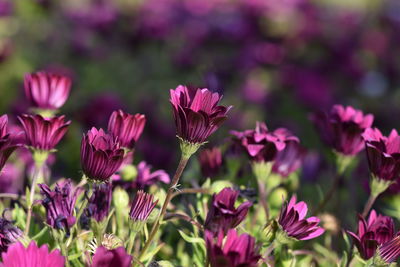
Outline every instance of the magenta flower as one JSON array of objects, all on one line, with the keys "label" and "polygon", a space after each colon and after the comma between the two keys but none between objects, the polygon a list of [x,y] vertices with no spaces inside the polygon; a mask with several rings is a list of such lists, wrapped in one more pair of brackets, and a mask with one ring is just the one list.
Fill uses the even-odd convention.
[{"label": "magenta flower", "polygon": [[218,174],[219,171],[222,165],[222,155],[221,150],[217,147],[213,147],[215,148],[201,150],[198,157],[202,174],[205,177],[213,177]]},{"label": "magenta flower", "polygon": [[157,170],[153,172],[151,172],[151,165],[148,165],[145,161],[141,161],[137,166],[137,176],[135,181],[134,182],[136,188],[139,189],[143,189],[147,186],[154,184],[159,181],[164,183],[167,184],[170,182],[170,178],[168,174],[163,170]]},{"label": "magenta flower", "polygon": [[383,244],[379,247],[379,255],[381,259],[387,263],[391,263],[397,260],[400,256],[400,235],[398,235],[389,241]]},{"label": "magenta flower", "polygon": [[144,191],[140,190],[136,193],[136,194],[131,206],[130,215],[130,219],[136,222],[136,221],[145,222],[158,202],[158,200],[157,200],[153,202],[153,195],[145,193]]},{"label": "magenta flower", "polygon": [[259,266],[258,262],[261,257],[258,252],[258,249],[255,244],[255,239],[251,236],[247,234],[242,234],[239,236],[236,231],[237,230],[232,229],[228,231],[226,239],[224,239],[224,233],[220,231],[215,241],[214,235],[212,232],[205,230],[205,236],[207,251],[208,256],[211,267],[254,267]]},{"label": "magenta flower", "polygon": [[287,129],[281,128],[277,129],[274,131],[269,131],[265,123],[257,122],[255,130],[246,130],[242,132],[231,131],[235,138],[248,154],[251,160],[257,162],[268,162],[274,160],[278,152],[283,150],[288,142],[299,142],[298,138],[292,135]]},{"label": "magenta flower", "polygon": [[124,150],[120,148],[120,146],[116,139],[110,135],[105,133],[102,129],[98,130],[96,128],[92,128],[82,139],[81,148],[81,163],[84,174],[91,179],[95,180],[104,181],[108,180],[120,167],[124,158]]},{"label": "magenta flower", "polygon": [[284,149],[277,152],[272,168],[272,172],[276,173],[282,176],[282,177],[286,177],[297,170],[297,169],[301,167],[304,155],[305,155],[305,151],[300,145],[297,141],[288,141]]},{"label": "magenta flower", "polygon": [[126,113],[121,110],[113,112],[109,120],[108,126],[108,130],[112,135],[115,138],[119,141],[121,146],[126,148],[133,149],[137,141],[141,135],[143,131],[146,121],[145,116],[141,114],[137,114],[133,115]]},{"label": "magenta flower", "polygon": [[59,75],[42,72],[33,73],[25,75],[24,81],[25,93],[27,98],[30,102],[33,107],[46,110],[55,110],[61,107],[66,101],[69,95],[71,86],[71,79],[67,77]]},{"label": "magenta flower", "polygon": [[45,184],[39,184],[40,190],[41,195],[42,194],[43,198],[41,202],[46,210],[47,223],[51,226],[56,229],[64,229],[67,233],[71,227],[75,224],[76,220],[74,216],[74,209],[78,191],[76,190],[72,193],[72,185],[70,179],[61,186],[57,184],[53,191]]},{"label": "magenta flower", "polygon": [[27,145],[39,150],[48,151],[53,150],[60,141],[67,131],[70,121],[64,122],[65,116],[62,116],[50,118],[44,118],[40,115],[27,115],[25,114],[18,117],[19,120],[24,129],[27,142]]},{"label": "magenta flower", "polygon": [[8,116],[3,114],[0,118],[0,171],[2,170],[8,159],[11,155],[13,152],[19,145],[15,144],[8,131]]},{"label": "magenta flower", "polygon": [[0,267],[12,267],[21,266],[30,267],[64,267],[65,262],[65,258],[61,254],[59,250],[57,249],[50,252],[47,245],[43,245],[39,248],[33,240],[26,249],[22,243],[18,242],[10,246],[7,252],[3,252],[2,255],[3,262],[0,263]]},{"label": "magenta flower", "polygon": [[227,114],[231,107],[219,106],[218,104],[222,97],[217,93],[213,93],[207,89],[199,89],[195,90],[189,89],[185,86],[180,85],[175,90],[171,89],[170,92],[170,101],[172,105],[175,122],[178,136],[186,142],[194,144],[200,144],[205,142],[210,135],[216,131],[219,127],[227,118]]},{"label": "magenta flower", "polygon": [[214,194],[212,197],[209,209],[206,219],[204,228],[214,233],[215,235],[222,231],[226,234],[228,230],[237,226],[243,221],[246,216],[248,212],[249,208],[252,204],[250,201],[247,201],[235,208],[235,203],[238,197],[239,192],[230,188],[225,188],[217,194]]},{"label": "magenta flower", "polygon": [[400,175],[400,161],[399,157],[400,149],[400,138],[396,130],[393,129],[388,137],[382,135],[382,133],[376,128],[368,128],[363,135],[365,142],[366,149],[369,166],[371,173],[377,178],[384,180],[390,180],[394,181],[398,179]]},{"label": "magenta flower", "polygon": [[18,227],[14,226],[11,222],[6,219],[2,218],[0,218],[0,253],[6,252],[9,246],[18,241],[18,239],[22,236],[22,232]]},{"label": "magenta flower", "polygon": [[284,204],[282,208],[280,213],[278,222],[280,226],[287,236],[294,238],[298,240],[307,240],[315,238],[323,234],[325,230],[317,225],[321,221],[316,217],[310,217],[305,219],[308,209],[307,204],[303,201],[296,203],[296,196],[292,196],[289,202]]},{"label": "magenta flower", "polygon": [[111,204],[112,196],[112,187],[111,183],[100,183],[98,184],[94,184],[93,189],[93,193],[89,201],[87,209],[87,213],[88,217],[95,219],[98,223],[102,221],[108,216]]},{"label": "magenta flower", "polygon": [[355,109],[350,106],[345,107],[340,105],[334,105],[329,114],[320,112],[313,115],[312,119],[324,143],[331,147],[338,152],[345,155],[352,156],[358,154],[364,147],[364,142],[362,136],[363,132],[372,125],[374,117],[370,114],[364,115],[362,111]]},{"label": "magenta flower", "polygon": [[125,247],[119,247],[115,249],[109,250],[104,247],[105,246],[101,246],[97,248],[95,253],[92,259],[92,262],[91,267],[116,267],[114,266],[123,267],[130,267],[132,263],[132,256],[127,253],[124,248]]},{"label": "magenta flower", "polygon": [[392,218],[387,216],[379,215],[373,210],[372,210],[367,221],[359,215],[358,228],[358,234],[348,231],[347,232],[352,238],[360,254],[363,259],[367,260],[374,256],[377,248],[381,245],[393,239],[395,233],[394,222]]}]

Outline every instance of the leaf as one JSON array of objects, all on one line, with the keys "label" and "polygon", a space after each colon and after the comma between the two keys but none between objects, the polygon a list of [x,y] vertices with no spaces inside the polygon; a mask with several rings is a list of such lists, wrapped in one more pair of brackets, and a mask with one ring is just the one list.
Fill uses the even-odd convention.
[{"label": "leaf", "polygon": [[140,258],[141,263],[142,262],[146,262],[149,261],[153,258],[155,254],[157,254],[160,249],[164,246],[164,243],[160,243],[162,244],[159,244],[156,248],[149,252],[148,252]]},{"label": "leaf", "polygon": [[183,239],[187,242],[192,244],[197,243],[201,243],[205,245],[205,243],[204,239],[197,237],[193,237],[186,235],[183,231],[179,230],[178,231]]},{"label": "leaf", "polygon": [[346,267],[347,265],[348,260],[348,256],[346,251],[344,251],[340,264],[340,267]]}]

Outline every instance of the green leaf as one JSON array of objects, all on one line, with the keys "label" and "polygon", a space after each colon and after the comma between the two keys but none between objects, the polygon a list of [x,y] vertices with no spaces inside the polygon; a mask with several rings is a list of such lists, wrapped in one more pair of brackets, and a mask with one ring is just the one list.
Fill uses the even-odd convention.
[{"label": "green leaf", "polygon": [[193,237],[186,235],[183,231],[179,230],[178,231],[183,239],[187,242],[190,243],[201,243],[205,245],[205,243],[204,239],[197,237]]},{"label": "green leaf", "polygon": [[165,244],[161,243],[163,244],[159,244],[156,248],[149,252],[148,252],[140,258],[141,263],[142,262],[146,262],[151,260],[158,252],[162,247]]}]

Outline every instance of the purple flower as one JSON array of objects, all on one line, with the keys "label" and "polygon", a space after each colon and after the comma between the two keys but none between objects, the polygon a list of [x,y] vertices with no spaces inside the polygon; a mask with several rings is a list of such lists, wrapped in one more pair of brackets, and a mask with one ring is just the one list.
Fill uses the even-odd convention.
[{"label": "purple flower", "polygon": [[62,116],[50,118],[44,118],[40,115],[30,115],[24,114],[18,117],[19,120],[24,129],[27,142],[27,145],[40,150],[49,151],[55,148],[65,134],[70,123],[70,121],[64,122],[65,116]]},{"label": "purple flower", "polygon": [[93,193],[89,201],[87,210],[88,214],[88,216],[94,218],[97,222],[101,222],[102,220],[108,216],[112,198],[112,187],[111,183],[100,183],[98,184],[94,184]]},{"label": "purple flower", "polygon": [[141,189],[156,183],[156,182],[160,181],[166,184],[170,183],[170,178],[168,174],[163,170],[157,170],[153,172],[151,172],[151,165],[148,165],[145,161],[141,161],[137,166],[137,176],[135,182],[134,180],[135,186],[136,188]]},{"label": "purple flower", "polygon": [[50,253],[47,245],[43,245],[39,248],[33,240],[26,249],[22,243],[18,242],[10,246],[7,252],[3,252],[2,255],[3,262],[0,263],[0,267],[13,267],[17,266],[36,267],[64,267],[65,262],[65,258],[61,254],[59,250],[57,249],[51,252]]},{"label": "purple flower", "polygon": [[112,267],[116,266],[121,267],[130,267],[132,263],[132,256],[127,253],[124,248],[125,247],[119,247],[115,249],[109,250],[104,247],[105,246],[101,246],[97,248],[95,253],[93,257],[91,267]]},{"label": "purple flower", "polygon": [[368,128],[363,135],[365,141],[366,151],[370,170],[374,176],[380,179],[387,180],[392,180],[394,181],[398,179],[400,175],[400,161],[399,157],[400,149],[400,138],[396,130],[393,129],[388,137],[382,135],[382,133],[376,128]]},{"label": "purple flower", "polygon": [[374,256],[377,248],[381,245],[391,240],[394,236],[395,232],[393,219],[390,217],[377,214],[374,209],[372,210],[367,221],[359,215],[358,228],[358,234],[348,231],[347,232],[352,238],[362,258],[366,260]]},{"label": "purple flower", "polygon": [[219,171],[222,165],[222,154],[220,149],[216,147],[213,147],[215,148],[201,150],[198,157],[200,164],[201,171],[203,176],[207,178],[208,177],[212,177],[218,174]]},{"label": "purple flower", "polygon": [[3,114],[0,118],[0,171],[2,170],[8,159],[13,152],[18,146],[13,140],[8,132],[8,116]]},{"label": "purple flower", "polygon": [[112,135],[115,138],[119,141],[121,146],[126,148],[133,149],[136,143],[143,131],[146,121],[145,116],[141,114],[137,114],[133,115],[126,113],[121,110],[113,112],[109,120],[108,126],[108,130]]},{"label": "purple flower", "polygon": [[258,162],[268,162],[274,160],[278,152],[283,150],[288,142],[299,142],[298,138],[292,135],[287,129],[281,128],[277,129],[274,131],[269,131],[265,123],[257,122],[255,130],[246,130],[242,132],[233,131],[231,132],[239,143],[245,150],[248,154],[251,160]]},{"label": "purple flower", "polygon": [[280,226],[287,235],[298,240],[307,240],[315,238],[323,234],[325,230],[318,226],[319,218],[315,217],[310,217],[305,219],[308,209],[307,204],[303,201],[296,203],[296,196],[292,196],[289,202],[284,204],[282,208],[280,213],[278,222]]},{"label": "purple flower", "polygon": [[147,220],[150,214],[158,202],[158,200],[157,200],[153,202],[153,195],[145,193],[144,191],[140,190],[136,193],[136,194],[131,206],[130,215],[131,220],[143,222]]},{"label": "purple flower", "polygon": [[91,179],[95,180],[106,181],[120,168],[124,158],[124,150],[120,148],[120,146],[116,139],[110,135],[105,133],[102,129],[98,130],[96,128],[92,128],[82,139],[81,148],[81,163],[84,174]]},{"label": "purple flower", "polygon": [[362,135],[367,128],[371,127],[374,117],[370,114],[364,115],[362,111],[355,109],[350,106],[345,107],[340,105],[334,105],[329,114],[321,112],[317,113],[312,116],[312,119],[323,141],[324,142],[338,152],[349,156],[353,156],[359,153],[364,147],[364,143]]},{"label": "purple flower", "polygon": [[400,235],[398,235],[391,240],[383,244],[379,247],[379,257],[387,263],[391,263],[397,260],[400,256]]},{"label": "purple flower", "polygon": [[261,257],[258,252],[258,249],[255,245],[255,239],[251,236],[247,234],[242,234],[239,236],[236,231],[236,230],[232,229],[228,231],[226,239],[224,239],[224,233],[220,231],[215,241],[214,234],[211,232],[206,230],[205,233],[206,244],[208,256],[211,266],[212,267],[254,267],[258,266],[258,262]]},{"label": "purple flower", "polygon": [[239,192],[230,188],[225,188],[217,194],[214,194],[212,197],[209,210],[206,219],[204,228],[214,233],[215,235],[222,231],[226,234],[228,230],[237,226],[243,221],[246,216],[248,212],[249,208],[252,204],[250,201],[247,201],[235,208],[235,203],[238,197]]},{"label": "purple flower", "polygon": [[185,86],[180,85],[175,90],[171,89],[170,92],[170,101],[172,105],[175,122],[178,136],[185,141],[194,144],[204,143],[209,136],[216,131],[219,127],[227,118],[227,114],[231,107],[219,106],[218,104],[222,97],[217,93],[213,93],[207,89],[199,89],[195,90],[189,89]]},{"label": "purple flower", "polygon": [[66,101],[69,95],[71,86],[71,79],[65,76],[64,76],[43,72],[34,73],[25,75],[24,81],[25,93],[27,98],[35,108],[38,108],[48,110],[54,110],[60,108]]},{"label": "purple flower", "polygon": [[303,158],[305,154],[305,150],[301,147],[299,143],[295,141],[288,141],[284,149],[277,152],[272,168],[272,172],[279,174],[284,177],[286,177],[290,174],[296,171],[302,164]]},{"label": "purple flower", "polygon": [[57,183],[53,191],[45,184],[39,184],[40,190],[41,195],[42,194],[43,198],[41,202],[44,207],[45,207],[47,220],[46,221],[49,225],[56,229],[63,229],[68,232],[70,227],[71,227],[75,224],[76,220],[74,216],[74,209],[78,191],[71,192],[72,188],[71,182],[72,181],[68,180],[61,186]]},{"label": "purple flower", "polygon": [[22,236],[22,232],[18,227],[14,226],[11,222],[6,219],[2,218],[0,218],[0,251],[1,253],[6,252],[9,246],[18,241],[18,239]]}]

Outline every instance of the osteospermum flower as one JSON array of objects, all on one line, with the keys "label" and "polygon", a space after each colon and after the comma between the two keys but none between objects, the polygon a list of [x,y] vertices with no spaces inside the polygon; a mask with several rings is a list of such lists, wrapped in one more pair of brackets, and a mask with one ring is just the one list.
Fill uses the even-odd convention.
[{"label": "osteospermum flower", "polygon": [[101,246],[97,248],[95,253],[92,259],[92,264],[89,266],[94,267],[116,267],[114,266],[123,267],[130,267],[132,263],[132,256],[128,254],[122,246],[115,249],[108,250],[108,249],[103,246]]},{"label": "osteospermum flower", "polygon": [[130,219],[135,222],[146,222],[150,214],[151,213],[158,202],[158,200],[157,200],[153,202],[153,195],[143,192],[145,191],[139,190],[136,194],[134,199],[132,202],[130,213]]},{"label": "osteospermum flower", "polygon": [[222,155],[221,150],[217,147],[213,147],[215,148],[208,149],[204,149],[200,151],[198,159],[199,159],[201,171],[203,176],[207,178],[208,177],[212,177],[216,175],[217,175],[222,165]]},{"label": "osteospermum flower", "polygon": [[215,234],[219,233],[221,231],[227,233],[229,229],[234,228],[242,222],[246,216],[249,208],[252,204],[249,200],[243,203],[236,208],[235,203],[238,197],[239,192],[230,188],[225,188],[217,194],[214,194],[212,197],[211,202],[205,223],[205,229],[209,230]]},{"label": "osteospermum flower", "polygon": [[374,117],[370,114],[364,115],[362,111],[349,106],[345,107],[341,105],[334,105],[329,113],[320,112],[315,114],[312,119],[324,143],[331,147],[336,151],[344,155],[353,156],[359,153],[364,147],[364,142],[362,136],[363,132],[372,125]]},{"label": "osteospermum flower", "polygon": [[230,110],[231,106],[227,107],[218,105],[218,104],[222,97],[217,93],[213,93],[207,89],[196,89],[198,90],[189,89],[185,86],[180,85],[175,90],[171,89],[170,92],[170,101],[172,105],[175,122],[178,136],[184,141],[191,144],[201,144],[205,142],[209,136],[217,130],[222,123],[226,120],[228,111]]},{"label": "osteospermum flower", "polygon": [[384,261],[384,263],[388,264],[393,262],[397,260],[400,256],[400,235],[398,235],[391,240],[383,244],[379,247],[379,255],[380,259]]},{"label": "osteospermum flower", "polygon": [[325,230],[317,225],[320,221],[318,217],[313,217],[305,218],[308,210],[307,205],[304,201],[296,203],[296,196],[292,196],[289,202],[284,204],[282,208],[280,213],[278,222],[280,227],[284,234],[283,238],[279,241],[285,242],[285,236],[299,240],[307,240],[315,238],[323,234]]},{"label": "osteospermum flower", "polygon": [[205,230],[205,235],[207,251],[208,256],[211,267],[240,267],[244,266],[249,267],[254,267],[258,266],[258,262],[261,257],[255,244],[255,239],[248,234],[244,234],[238,235],[236,230],[232,229],[228,231],[226,239],[224,239],[224,233],[220,231],[215,241],[214,235],[212,232]]},{"label": "osteospermum flower", "polygon": [[102,183],[100,184],[94,184],[93,193],[89,200],[88,206],[87,210],[88,216],[94,219],[98,222],[102,221],[108,216],[111,204],[112,196],[112,187],[111,183]]},{"label": "osteospermum flower", "polygon": [[19,120],[24,129],[26,137],[27,145],[35,149],[43,151],[49,151],[55,148],[65,134],[70,123],[70,121],[64,122],[65,116],[62,116],[50,118],[44,118],[40,115],[27,115],[25,114],[18,117]]},{"label": "osteospermum flower", "polygon": [[49,225],[56,229],[63,229],[68,232],[71,227],[75,224],[76,220],[74,216],[74,209],[78,191],[72,192],[72,185],[70,180],[68,180],[61,186],[57,183],[53,191],[45,184],[39,184],[40,190],[41,195],[42,194],[43,198],[41,202],[44,207],[45,207],[47,220],[46,221]]},{"label": "osteospermum flower", "polygon": [[6,219],[2,218],[0,218],[0,253],[7,251],[8,247],[14,243],[18,241],[18,239],[22,236],[22,232],[18,227],[14,226],[11,222]]},{"label": "osteospermum flower", "polygon": [[146,121],[145,115],[141,114],[137,114],[133,115],[126,113],[121,110],[113,112],[109,120],[108,126],[108,130],[112,135],[115,138],[119,141],[121,146],[126,148],[133,149],[137,141],[141,135],[143,131]]},{"label": "osteospermum flower", "polygon": [[358,234],[348,231],[347,232],[353,239],[356,246],[360,254],[363,259],[367,260],[374,256],[377,248],[381,245],[389,241],[394,237],[395,231],[394,220],[390,217],[377,214],[374,209],[372,210],[367,221],[361,216],[359,216],[358,225]]},{"label": "osteospermum flower", "polygon": [[22,243],[18,242],[10,246],[7,252],[2,254],[2,258],[3,262],[0,263],[0,267],[39,267],[64,267],[65,261],[65,257],[61,255],[60,250],[56,249],[50,252],[47,245],[43,245],[39,248],[37,245],[33,240],[26,249]]},{"label": "osteospermum flower", "polygon": [[282,176],[282,177],[286,177],[290,174],[294,172],[301,166],[305,151],[300,145],[297,141],[288,141],[284,149],[277,152],[272,168],[272,172],[276,173]]},{"label": "osteospermum flower", "polygon": [[3,114],[0,118],[0,171],[2,170],[8,159],[12,153],[18,146],[19,145],[15,144],[10,135],[7,128],[8,128],[8,116]]},{"label": "osteospermum flower", "polygon": [[137,174],[136,178],[134,182],[136,188],[139,189],[143,189],[147,186],[154,184],[159,181],[164,183],[167,184],[170,182],[170,178],[168,174],[163,170],[157,170],[153,172],[151,172],[151,165],[148,165],[146,162],[142,161],[137,165]]},{"label": "osteospermum flower", "polygon": [[71,79],[67,77],[59,75],[42,72],[36,72],[38,73],[26,74],[24,80],[25,94],[27,98],[30,102],[33,107],[38,108],[44,110],[55,110],[61,107],[66,101],[69,95],[71,86]]},{"label": "osteospermum flower", "polygon": [[96,128],[92,128],[88,133],[84,135],[81,145],[81,163],[84,174],[91,179],[99,181],[107,181],[120,167],[124,158],[124,150],[120,148],[120,146],[116,139],[110,135],[105,133],[102,129],[98,130]]}]

